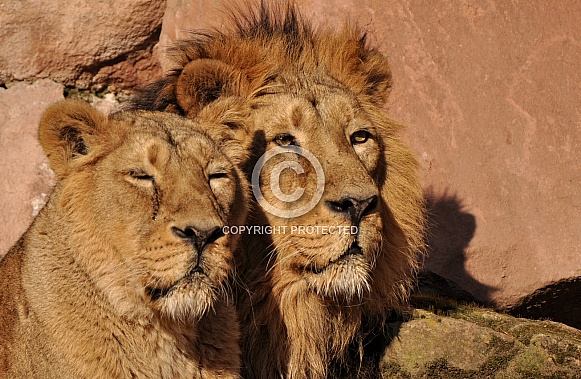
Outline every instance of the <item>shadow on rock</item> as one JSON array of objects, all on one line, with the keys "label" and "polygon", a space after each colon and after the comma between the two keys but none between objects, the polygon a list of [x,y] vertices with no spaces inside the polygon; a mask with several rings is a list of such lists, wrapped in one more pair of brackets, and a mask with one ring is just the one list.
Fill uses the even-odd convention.
[{"label": "shadow on rock", "polygon": [[478,302],[484,304],[489,304],[492,295],[496,289],[479,282],[467,272],[465,265],[467,258],[467,248],[475,234],[477,225],[475,216],[468,212],[457,195],[451,195],[446,192],[440,195],[435,195],[431,190],[426,193],[428,216],[428,230],[427,234],[428,254],[424,264],[424,271],[419,274],[417,292],[424,294],[437,295],[467,302]]},{"label": "shadow on rock", "polygon": [[566,324],[581,330],[581,277],[577,277],[559,281],[537,290],[525,298],[515,306],[507,311],[514,316],[537,319],[548,319]]}]

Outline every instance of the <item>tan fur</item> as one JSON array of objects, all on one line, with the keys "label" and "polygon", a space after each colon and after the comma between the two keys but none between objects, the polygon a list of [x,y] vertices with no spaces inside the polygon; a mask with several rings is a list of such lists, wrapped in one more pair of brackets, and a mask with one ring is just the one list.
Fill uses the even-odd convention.
[{"label": "tan fur", "polygon": [[[243,166],[249,175],[258,156],[277,146],[281,136],[292,136],[291,142],[312,152],[322,165],[325,175],[325,188],[322,199],[315,208],[303,216],[287,219],[270,215],[255,202],[249,224],[275,226],[338,225],[359,227],[359,235],[290,234],[246,235],[243,240],[244,254],[240,270],[242,280],[236,304],[242,321],[244,375],[249,378],[290,378],[363,377],[377,375],[377,367],[366,348],[370,342],[382,336],[384,323],[390,312],[403,309],[423,250],[424,202],[418,179],[418,163],[399,136],[402,126],[387,117],[382,110],[391,87],[391,73],[384,57],[366,45],[364,34],[349,25],[338,31],[315,30],[299,16],[293,5],[283,10],[262,4],[254,11],[234,16],[235,27],[232,31],[210,33],[179,43],[175,49],[175,71],[164,80],[146,89],[135,102],[135,107],[176,112],[191,117],[204,108],[190,106],[204,97],[209,105],[213,98],[243,98],[251,104],[252,158]],[[298,187],[304,188],[307,201],[314,192],[315,172],[303,159],[299,159],[306,172],[300,177],[291,172],[283,172],[280,183],[284,193],[291,193]],[[346,198],[369,199],[378,196],[361,219],[353,221],[349,213],[334,206]],[[282,208],[289,206],[278,202],[269,191],[268,168],[260,179],[266,200]],[[367,133],[361,142],[352,140],[361,133]],[[291,208],[305,204],[300,198]]]},{"label": "tan fur", "polygon": [[[238,323],[230,294],[236,236],[213,234],[204,247],[185,235],[195,229],[195,233],[244,222],[246,215],[247,183],[236,167],[246,154],[242,149],[228,149],[230,130],[222,123],[228,120],[215,106],[193,122],[168,113],[123,112],[107,117],[82,102],[66,101],[52,106],[43,114],[38,137],[59,180],[51,198],[29,229],[0,263],[0,378],[238,378],[240,367]],[[212,130],[219,136],[217,145],[204,131]],[[232,106],[230,120],[240,122]]]}]

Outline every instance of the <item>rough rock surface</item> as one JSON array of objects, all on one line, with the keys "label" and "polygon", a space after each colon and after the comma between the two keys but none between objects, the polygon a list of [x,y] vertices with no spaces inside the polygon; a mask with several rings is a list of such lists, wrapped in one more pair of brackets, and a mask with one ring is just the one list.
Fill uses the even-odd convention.
[{"label": "rough rock surface", "polygon": [[38,124],[42,113],[48,105],[64,99],[62,85],[46,79],[38,81],[31,85],[19,83],[7,89],[0,88],[0,175],[2,179],[0,183],[0,206],[1,212],[0,221],[0,259],[27,228],[35,215],[45,203],[54,183],[54,176],[48,165],[48,161],[37,139]]},{"label": "rough rock surface", "polygon": [[549,285],[535,291],[521,300],[514,306],[507,310],[512,315],[538,319],[549,319],[556,320],[581,330],[581,278],[577,278],[570,280],[563,280]]},{"label": "rough rock surface", "polygon": [[415,297],[412,301],[418,307],[409,321],[388,324],[394,336],[386,350],[382,360],[384,378],[412,379],[417,378],[500,378],[505,379],[554,378],[581,378],[581,331],[562,324],[546,321],[534,321],[506,316],[485,309],[462,305],[436,297]]},{"label": "rough rock surface", "polygon": [[[54,176],[42,149],[37,140],[37,131],[41,115],[50,104],[64,99],[64,86],[47,79],[42,79],[31,84],[17,83],[7,89],[0,88],[0,174],[4,179],[0,184],[0,207],[2,211],[0,221],[0,259],[27,228],[46,202],[54,184]],[[83,92],[68,90],[67,97],[86,101],[106,115],[120,109],[120,104],[113,94],[109,93],[101,97]]]},{"label": "rough rock surface", "polygon": [[158,40],[165,4],[165,0],[139,0],[110,2],[100,2],[49,0],[27,1],[7,0],[0,3],[0,83],[21,80],[33,80],[37,78],[49,78],[67,85],[75,85],[86,88],[97,85],[107,85],[125,88],[153,78],[158,73],[156,61],[152,60],[153,46]]},{"label": "rough rock surface", "polygon": [[481,301],[503,308],[513,305],[536,290],[563,280],[572,280],[581,276],[581,202],[579,152],[581,148],[581,59],[579,18],[581,14],[581,3],[573,0],[547,4],[519,1],[513,2],[491,1],[478,3],[437,0],[427,7],[419,3],[401,0],[392,2],[382,10],[369,13],[375,33],[387,52],[393,67],[396,84],[391,95],[390,113],[411,125],[409,136],[422,160],[434,224],[431,235],[432,256],[426,262],[427,268],[461,285]]},{"label": "rough rock surface", "polygon": [[[392,116],[411,125],[407,136],[420,157],[428,200],[431,207],[430,256],[426,262],[426,268],[458,284],[480,301],[504,309],[517,305],[535,291],[563,280],[570,282],[581,276],[581,201],[579,152],[581,147],[581,29],[578,25],[581,14],[581,1],[566,0],[555,3],[490,1],[480,2],[438,0],[427,3],[405,0],[332,0],[326,1],[302,0],[297,2],[304,14],[319,24],[335,26],[348,18],[368,30],[370,41],[389,57],[395,81],[388,108]],[[220,25],[227,20],[220,11],[227,2],[223,0],[169,1],[160,40],[165,44],[187,35],[188,30]],[[171,67],[162,55],[163,68]]]}]

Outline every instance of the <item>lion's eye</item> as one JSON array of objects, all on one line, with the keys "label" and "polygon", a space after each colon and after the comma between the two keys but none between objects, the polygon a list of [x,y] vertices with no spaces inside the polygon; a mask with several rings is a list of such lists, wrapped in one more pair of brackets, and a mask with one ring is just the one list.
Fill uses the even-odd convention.
[{"label": "lion's eye", "polygon": [[368,131],[364,130],[359,130],[352,134],[350,138],[352,144],[354,145],[358,144],[362,144],[368,141],[369,138],[371,138],[371,134]]},{"label": "lion's eye", "polygon": [[154,180],[154,177],[150,175],[144,174],[135,174],[137,175],[132,175],[132,178],[139,180],[150,181]]},{"label": "lion's eye", "polygon": [[277,134],[273,140],[277,145],[281,146],[285,146],[296,145],[296,142],[295,137],[289,134],[285,133],[281,134]]},{"label": "lion's eye", "polygon": [[150,175],[144,171],[140,170],[130,170],[128,174],[128,175],[134,179],[141,180],[146,180],[150,181],[154,179],[155,178],[151,175]]},{"label": "lion's eye", "polygon": [[223,193],[233,186],[229,180],[229,174],[225,171],[216,171],[208,174],[208,183],[211,189],[214,194]]},{"label": "lion's eye", "polygon": [[208,180],[211,181],[211,180],[224,179],[228,178],[228,174],[225,172],[217,172],[208,175]]},{"label": "lion's eye", "polygon": [[137,185],[144,186],[148,186],[155,182],[155,180],[154,176],[149,174],[145,171],[136,169],[137,170],[129,170],[126,174],[128,182],[129,181]]}]

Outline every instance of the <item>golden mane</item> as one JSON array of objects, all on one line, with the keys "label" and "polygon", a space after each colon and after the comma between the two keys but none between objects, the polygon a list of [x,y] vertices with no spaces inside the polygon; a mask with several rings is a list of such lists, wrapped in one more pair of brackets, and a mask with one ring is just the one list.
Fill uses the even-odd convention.
[{"label": "golden mane", "polygon": [[339,33],[325,29],[318,30],[302,17],[295,5],[270,5],[262,1],[259,6],[248,10],[237,9],[230,12],[231,24],[230,29],[193,32],[191,38],[179,41],[167,51],[173,66],[165,78],[139,90],[130,104],[130,108],[175,112],[186,116],[191,109],[178,100],[177,84],[188,64],[202,60],[213,60],[225,63],[237,70],[238,77],[230,77],[228,81],[217,81],[209,72],[202,83],[200,94],[206,104],[222,96],[238,95],[249,98],[260,96],[262,90],[267,90],[275,77],[286,69],[304,74],[325,71],[358,95],[374,103],[384,103],[392,86],[391,72],[385,58],[376,50],[368,46],[366,34],[354,26],[346,25]]}]

